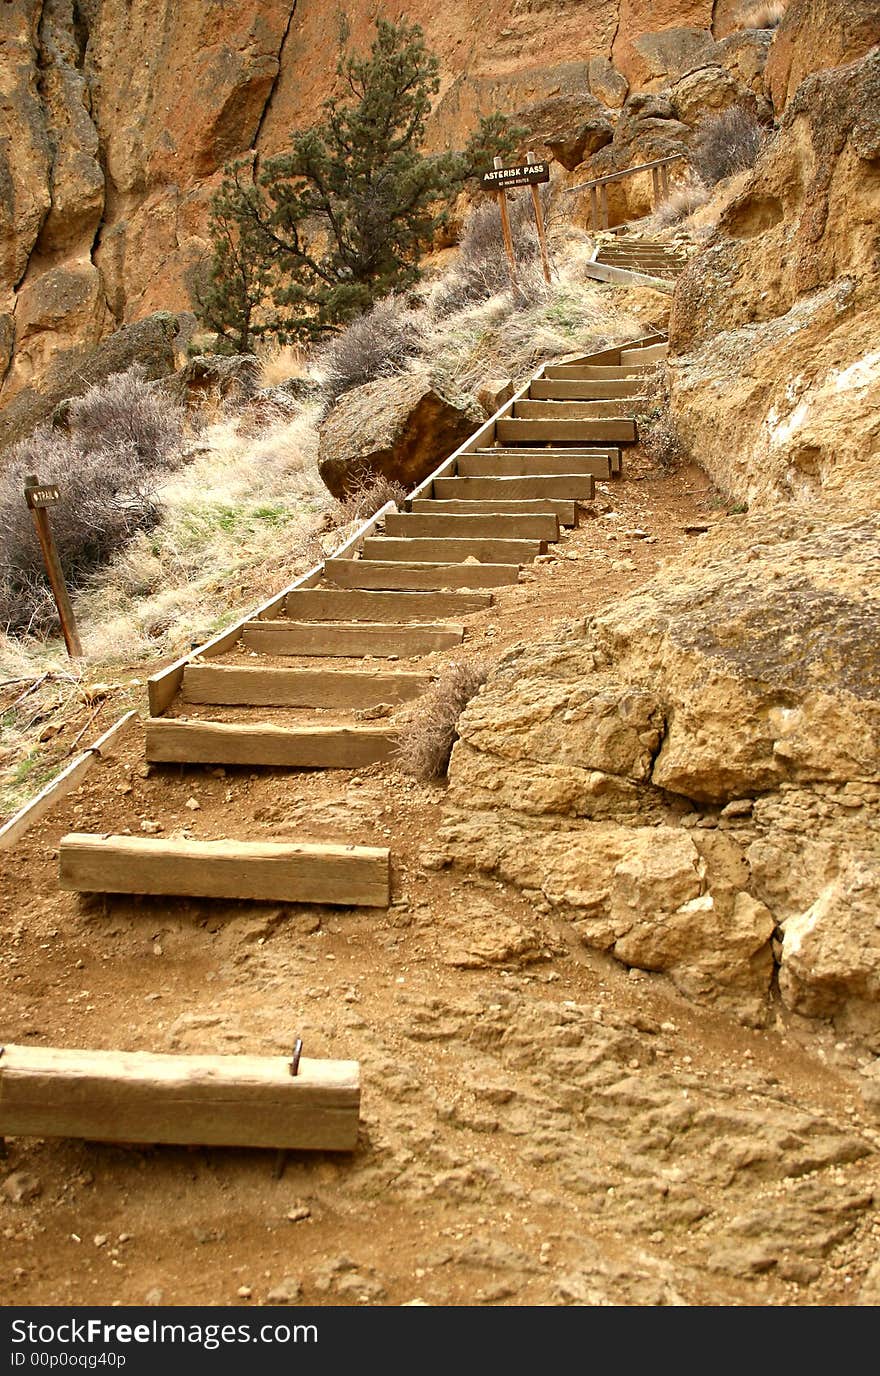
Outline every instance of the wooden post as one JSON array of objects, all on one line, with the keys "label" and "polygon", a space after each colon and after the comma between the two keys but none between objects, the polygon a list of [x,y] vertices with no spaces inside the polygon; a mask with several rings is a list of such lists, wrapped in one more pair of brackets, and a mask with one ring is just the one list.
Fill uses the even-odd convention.
[{"label": "wooden post", "polygon": [[653,198],[653,206],[655,211],[660,204],[661,196],[658,170],[655,166],[652,170]]},{"label": "wooden post", "polygon": [[[496,193],[501,218],[502,232],[508,263],[509,275],[512,289],[515,293],[518,287],[516,276],[516,266],[506,194],[505,190],[500,185]],[[496,170],[503,168],[503,158],[495,157],[492,164]]]},{"label": "wooden post", "polygon": [[606,230],[609,228],[609,216],[608,205],[607,186],[603,184],[600,188],[601,216],[601,220],[602,228]]},{"label": "wooden post", "polygon": [[71,658],[82,657],[83,652],[53,533],[51,529],[46,507],[58,501],[58,489],[51,485],[41,485],[36,475],[29,475],[25,480],[25,501],[31,511],[45,566],[55,600],[68,653]]},{"label": "wooden post", "polygon": [[668,165],[664,163],[659,170],[660,174],[661,188],[664,199],[668,198],[669,190],[669,184]]},{"label": "wooden post", "polygon": [[[539,187],[534,183],[530,188],[540,248],[543,270],[545,281],[549,284],[551,280],[550,266],[546,238],[542,207],[540,202]],[[534,165],[538,160],[534,152],[528,151],[526,157],[527,164]]]},{"label": "wooden post", "polygon": [[591,186],[590,191],[591,214],[592,228],[596,232],[599,227],[598,204],[597,191],[596,186]]}]

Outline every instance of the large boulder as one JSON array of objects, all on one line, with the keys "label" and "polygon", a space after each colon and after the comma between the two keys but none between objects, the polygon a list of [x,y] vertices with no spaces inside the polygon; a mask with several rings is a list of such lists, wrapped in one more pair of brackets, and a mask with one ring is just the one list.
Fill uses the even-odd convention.
[{"label": "large boulder", "polygon": [[321,424],[319,439],[319,473],[333,496],[343,498],[372,475],[399,482],[407,491],[430,474],[440,462],[462,444],[485,419],[481,408],[471,399],[449,397],[426,373],[419,371],[362,385],[345,393]]},{"label": "large boulder", "polygon": [[671,85],[667,93],[672,103],[675,116],[678,120],[692,127],[696,127],[701,119],[709,115],[717,114],[734,106],[741,106],[757,112],[758,105],[756,96],[750,87],[744,85],[725,67],[718,63],[711,63],[688,72]]},{"label": "large boulder", "polygon": [[612,141],[614,128],[605,108],[596,97],[585,93],[554,96],[526,107],[517,114],[516,119],[528,132],[533,142],[543,144],[557,161],[568,170],[573,170],[588,157]]},{"label": "large boulder", "polygon": [[875,0],[791,0],[774,37],[767,61],[765,75],[766,89],[777,112],[781,112],[806,76],[814,72],[843,65],[859,58],[880,41],[880,8]]},{"label": "large boulder", "polygon": [[591,58],[589,65],[589,84],[591,93],[608,108],[619,109],[623,104],[629,91],[629,82],[607,57],[599,54]]}]

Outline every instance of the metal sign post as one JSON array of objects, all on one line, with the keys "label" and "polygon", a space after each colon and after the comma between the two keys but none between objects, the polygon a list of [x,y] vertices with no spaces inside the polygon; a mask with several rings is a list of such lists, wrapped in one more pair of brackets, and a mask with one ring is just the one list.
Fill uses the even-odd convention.
[{"label": "metal sign post", "polygon": [[46,508],[58,502],[60,498],[59,488],[50,484],[40,484],[36,475],[26,476],[24,493],[27,506],[31,511],[45,566],[56,604],[60,622],[68,653],[71,658],[82,657],[83,652],[53,533],[51,529]]},{"label": "metal sign post", "polygon": [[502,231],[508,262],[511,285],[514,292],[519,290],[516,278],[516,266],[506,194],[507,188],[531,186],[545,279],[550,282],[550,272],[544,232],[543,218],[538,197],[537,186],[550,180],[549,164],[537,161],[533,152],[527,156],[527,165],[505,168],[501,157],[495,157],[493,170],[482,174],[482,185],[495,191],[501,217]]}]

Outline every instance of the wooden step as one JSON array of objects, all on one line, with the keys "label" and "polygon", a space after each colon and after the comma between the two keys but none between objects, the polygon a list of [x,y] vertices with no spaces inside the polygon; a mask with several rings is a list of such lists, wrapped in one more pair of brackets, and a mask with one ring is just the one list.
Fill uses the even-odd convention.
[{"label": "wooden step", "polygon": [[558,420],[521,420],[504,418],[496,423],[496,437],[501,444],[525,444],[537,442],[557,442],[634,443],[637,438],[636,423],[630,419]]},{"label": "wooden step", "polygon": [[313,670],[309,669],[205,664],[189,664],[184,671],[180,697],[187,702],[210,704],[301,707],[354,710],[372,707],[382,703],[394,704],[416,698],[430,686],[431,676],[414,672],[361,671],[329,669]]},{"label": "wooden step", "polygon": [[556,500],[544,498],[534,498],[527,500],[488,499],[484,500],[440,500],[436,498],[418,499],[412,501],[413,512],[417,514],[436,510],[442,514],[463,515],[480,514],[484,512],[521,515],[548,512],[554,514],[561,526],[573,526],[577,524],[576,506],[574,500]]},{"label": "wooden step", "polygon": [[390,857],[388,849],[357,846],[225,840],[198,840],[80,834],[65,835],[60,844],[60,888],[80,892],[129,893],[284,902],[326,903],[350,906],[387,906],[390,899]]},{"label": "wooden step", "polygon": [[546,549],[545,541],[483,538],[463,539],[459,538],[413,539],[386,537],[367,537],[363,544],[364,559],[397,560],[415,563],[437,562],[446,564],[472,558],[483,564],[521,564],[530,562]]},{"label": "wooden step", "polygon": [[245,624],[241,638],[247,647],[265,655],[314,656],[341,658],[370,656],[379,658],[412,656],[454,647],[462,642],[465,628],[459,623],[420,623],[308,622],[288,620],[259,620]]},{"label": "wooden step", "polygon": [[437,592],[351,591],[327,587],[297,589],[287,595],[286,615],[296,621],[366,621],[377,623],[416,621],[424,624],[436,619],[454,618],[485,609],[492,603],[491,594],[474,592]]},{"label": "wooden step", "polygon": [[635,396],[630,398],[618,398],[595,400],[535,400],[525,399],[515,403],[513,412],[514,418],[531,420],[540,419],[570,421],[604,417],[624,418],[644,409],[649,405],[645,396]]},{"label": "wooden step", "polygon": [[484,564],[468,562],[448,564],[428,561],[422,563],[341,558],[325,560],[324,577],[339,586],[356,588],[421,590],[460,588],[470,589],[502,586],[517,583],[519,574],[519,565]]},{"label": "wooden step", "polygon": [[145,756],[149,762],[227,765],[256,765],[281,768],[358,768],[387,759],[396,747],[396,735],[389,727],[355,724],[348,726],[318,727],[282,727],[263,723],[251,725],[178,720],[170,718],[153,718],[146,722]]},{"label": "wooden step", "polygon": [[388,515],[385,519],[385,532],[387,536],[410,538],[494,538],[554,541],[559,538],[559,527],[555,515],[537,513],[524,516],[487,513],[468,515],[402,513]]},{"label": "wooden step", "polygon": [[[511,454],[464,455],[458,460],[459,477],[532,477],[558,475],[587,475],[606,480],[612,471],[608,455],[588,456],[548,451],[542,454],[527,454],[522,456]],[[439,482],[447,482],[449,479],[435,479],[435,491]]]},{"label": "wooden step", "polygon": [[185,1055],[7,1045],[0,1066],[0,1135],[84,1139],[88,1141],[293,1150],[352,1151],[358,1143],[360,1068],[356,1061],[299,1059],[296,1075],[291,1074],[290,1056]]},{"label": "wooden step", "polygon": [[622,366],[632,363],[639,365],[649,365],[663,360],[667,357],[668,347],[667,343],[663,343],[638,349],[626,350],[621,350],[621,362]]},{"label": "wooden step", "polygon": [[581,458],[592,459],[613,458],[620,455],[619,447],[598,445],[594,446],[546,444],[537,446],[496,446],[470,451],[461,458],[468,459],[474,457],[498,459],[503,458],[521,459],[526,458],[545,458],[555,455],[570,458]]},{"label": "wooden step", "polygon": [[624,381],[638,379],[647,371],[645,366],[632,364],[624,367],[616,365],[568,364],[566,365],[548,365],[544,370],[543,379],[549,381],[567,381],[571,380],[594,381]]},{"label": "wooden step", "polygon": [[563,499],[579,502],[592,501],[595,495],[595,477],[588,474],[563,475],[499,476],[469,476],[434,479],[434,491],[439,499],[487,500],[495,502],[497,493],[503,501],[509,498],[523,500],[542,497],[553,500]]},{"label": "wooden step", "polygon": [[588,381],[577,379],[558,381],[537,380],[530,385],[530,398],[536,400],[560,400],[565,401],[596,400],[634,397],[639,395],[639,388],[643,385],[640,377],[635,378],[601,381]]}]

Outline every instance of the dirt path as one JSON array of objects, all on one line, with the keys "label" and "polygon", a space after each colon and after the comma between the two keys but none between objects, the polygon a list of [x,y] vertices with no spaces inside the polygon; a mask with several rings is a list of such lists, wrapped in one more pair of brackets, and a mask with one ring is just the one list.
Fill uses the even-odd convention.
[{"label": "dirt path", "polygon": [[[878,1249],[871,1198],[880,1189],[875,1130],[863,1120],[851,1073],[856,1055],[821,1031],[790,1025],[754,1032],[687,1004],[662,976],[634,975],[582,949],[567,930],[516,892],[481,875],[429,868],[444,789],[417,785],[386,766],[324,773],[145,767],[141,731],[134,731],[115,760],[95,766],[86,784],[2,860],[0,1041],[159,1050],[283,1052],[302,1034],[308,1055],[360,1058],[363,1070],[362,1140],[353,1158],[291,1153],[280,1177],[272,1153],[111,1147],[74,1142],[12,1140],[0,1174],[0,1299],[7,1303],[326,1304],[851,1304]],[[198,837],[389,839],[394,858],[394,903],[387,913],[178,900],[77,898],[56,888],[57,842],[70,829],[140,832],[145,820]],[[627,482],[602,485],[596,511],[517,586],[499,590],[496,607],[469,619],[464,654],[493,654],[639,586],[693,538],[684,527],[730,517],[711,507],[698,473],[657,474],[634,463]]]}]

